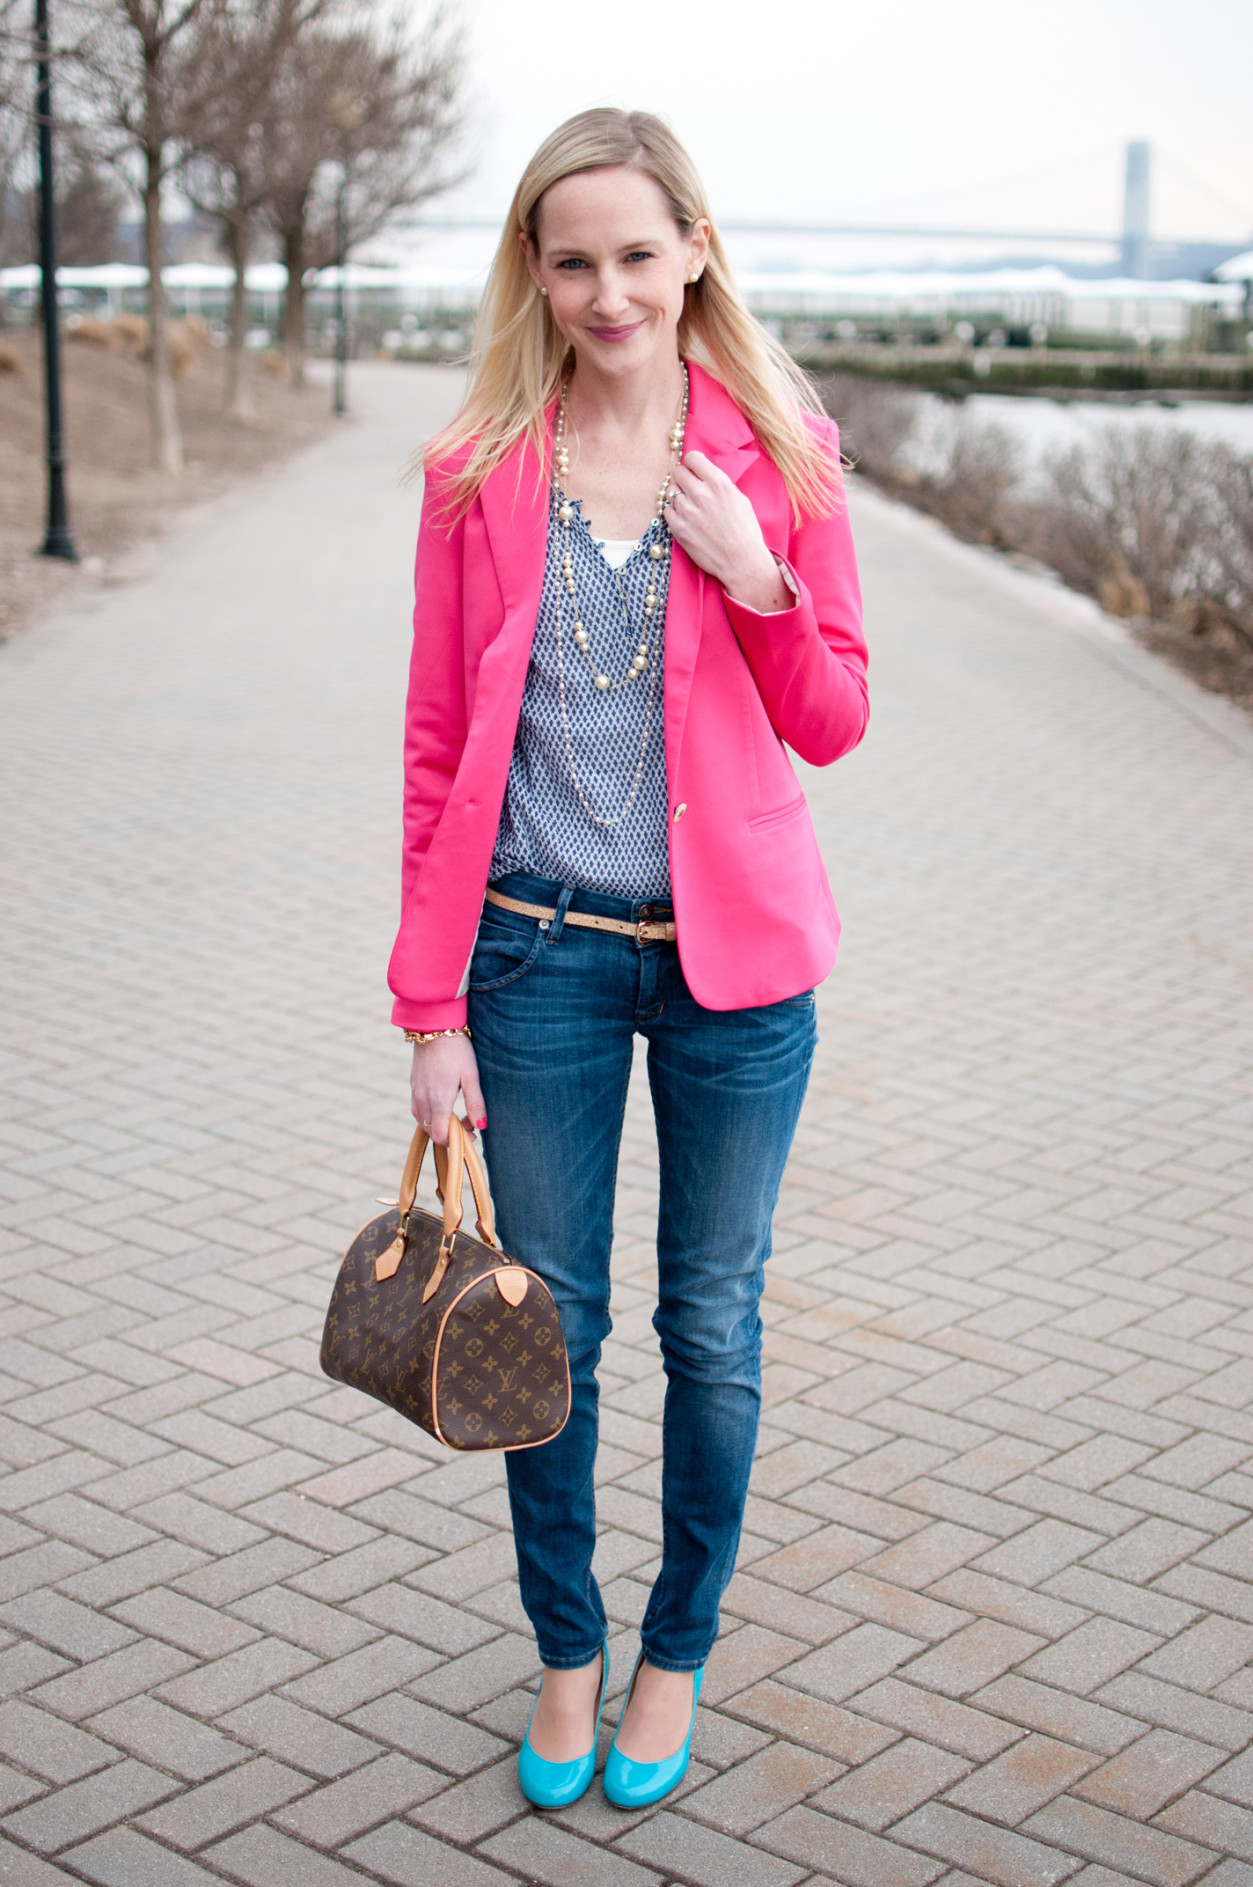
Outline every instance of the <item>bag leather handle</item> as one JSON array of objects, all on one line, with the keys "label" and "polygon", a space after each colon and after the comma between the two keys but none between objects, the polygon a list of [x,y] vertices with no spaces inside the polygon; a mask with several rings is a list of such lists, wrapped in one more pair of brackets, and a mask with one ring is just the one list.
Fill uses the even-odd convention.
[{"label": "bag leather handle", "polygon": [[[448,1147],[434,1146],[439,1198],[443,1205],[444,1234],[441,1246],[446,1256],[451,1250],[451,1241],[463,1220],[462,1193],[463,1176],[468,1172],[476,1208],[478,1233],[485,1243],[496,1249],[494,1215],[486,1171],[476,1146],[463,1129],[460,1120],[454,1115],[450,1120]],[[394,1275],[404,1254],[409,1221],[429,1140],[429,1133],[419,1125],[414,1131],[406,1160],[398,1200],[400,1223],[395,1240],[376,1260],[376,1279],[382,1281]]]},{"label": "bag leather handle", "polygon": [[[476,1229],[485,1243],[496,1249],[494,1214],[487,1174],[478,1146],[454,1115],[450,1121],[450,1152],[455,1145],[460,1151],[465,1171],[469,1177],[476,1210]],[[460,1194],[461,1190],[459,1175],[455,1187],[457,1199],[457,1218],[459,1226],[461,1218]],[[437,1168],[441,1149],[436,1147]]]},{"label": "bag leather handle", "polygon": [[[463,1177],[468,1173],[476,1208],[478,1233],[485,1243],[496,1246],[494,1215],[486,1171],[477,1147],[464,1131],[458,1118],[452,1116],[447,1147],[436,1145],[434,1150],[439,1194],[444,1208],[444,1232],[447,1239],[460,1228],[463,1216],[461,1197]],[[429,1138],[425,1129],[417,1127],[412,1138],[402,1179],[398,1203],[403,1219],[412,1209]]]}]

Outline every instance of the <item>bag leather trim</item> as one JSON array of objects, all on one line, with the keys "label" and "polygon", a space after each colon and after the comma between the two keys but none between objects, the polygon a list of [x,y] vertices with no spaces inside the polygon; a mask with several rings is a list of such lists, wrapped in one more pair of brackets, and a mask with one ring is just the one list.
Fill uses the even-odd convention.
[{"label": "bag leather trim", "polygon": [[[502,1269],[518,1270],[541,1285],[543,1281],[528,1267],[515,1264],[481,1273],[461,1290],[446,1308],[436,1334],[431,1362],[431,1418],[435,1438],[455,1452],[469,1452],[448,1439],[441,1428],[438,1411],[438,1392],[440,1349],[449,1317],[461,1300],[486,1279],[494,1280]],[[563,1345],[562,1351],[565,1373],[566,1399],[562,1424],[551,1434],[533,1442],[525,1442],[502,1448],[498,1452],[512,1452],[544,1445],[561,1433],[569,1418],[571,1407],[571,1384],[568,1358]]]}]

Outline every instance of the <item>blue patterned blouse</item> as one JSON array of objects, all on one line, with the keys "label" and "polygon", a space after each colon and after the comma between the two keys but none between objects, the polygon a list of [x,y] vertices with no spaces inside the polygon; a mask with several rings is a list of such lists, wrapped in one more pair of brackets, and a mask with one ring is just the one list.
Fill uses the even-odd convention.
[{"label": "blue patterned blouse", "polygon": [[[663,700],[663,641],[670,558],[654,562],[647,554],[661,527],[655,518],[620,572],[611,569],[576,500],[569,541],[579,608],[599,670],[616,680],[626,672],[639,645],[646,590],[655,581],[659,601],[648,637],[650,673],[607,693],[597,689],[588,663],[574,645],[571,601],[560,581],[566,536],[551,503],[544,584],[491,871],[493,880],[511,871],[527,871],[568,884],[634,899],[670,898]],[[589,816],[575,788],[563,733],[560,692],[563,671],[570,747],[584,798],[601,818],[614,820],[630,797],[639,767],[639,783],[626,815],[607,828]],[[558,621],[562,630],[559,672]]]}]

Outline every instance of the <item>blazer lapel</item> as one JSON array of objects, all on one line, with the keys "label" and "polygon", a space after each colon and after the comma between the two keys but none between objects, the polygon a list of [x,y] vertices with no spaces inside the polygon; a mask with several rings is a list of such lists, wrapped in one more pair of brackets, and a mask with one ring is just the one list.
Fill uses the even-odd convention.
[{"label": "blazer lapel", "polygon": [[[667,775],[671,783],[677,778],[677,766],[700,639],[707,578],[676,542],[672,549],[670,583],[666,614],[664,692]],[[700,451],[737,484],[761,454],[748,421],[722,385],[696,363],[689,362],[690,400],[684,452]]]},{"label": "blazer lapel", "polygon": [[545,560],[549,489],[531,446],[524,441],[486,479],[479,494],[489,546],[505,608],[505,624],[520,614],[524,619],[529,612],[532,627],[537,613]]},{"label": "blazer lapel", "polygon": [[689,362],[689,375],[691,394],[684,454],[699,450],[737,483],[751,464],[761,456],[761,449],[747,419],[724,387],[696,362]]}]

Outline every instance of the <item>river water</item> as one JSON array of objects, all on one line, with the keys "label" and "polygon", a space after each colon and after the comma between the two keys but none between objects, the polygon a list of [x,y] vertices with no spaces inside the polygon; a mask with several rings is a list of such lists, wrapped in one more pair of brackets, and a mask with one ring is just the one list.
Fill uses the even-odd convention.
[{"label": "river water", "polygon": [[[1045,398],[978,394],[961,403],[968,423],[993,421],[1013,435],[1022,450],[1026,477],[1051,452],[1089,440],[1108,427],[1129,428],[1144,426],[1190,431],[1204,438],[1223,440],[1241,454],[1253,456],[1253,403],[1191,401],[1168,407],[1149,400],[1133,403],[1055,401]],[[922,414],[915,444],[909,455],[921,470],[954,418],[954,404],[932,395],[921,395]]]}]

